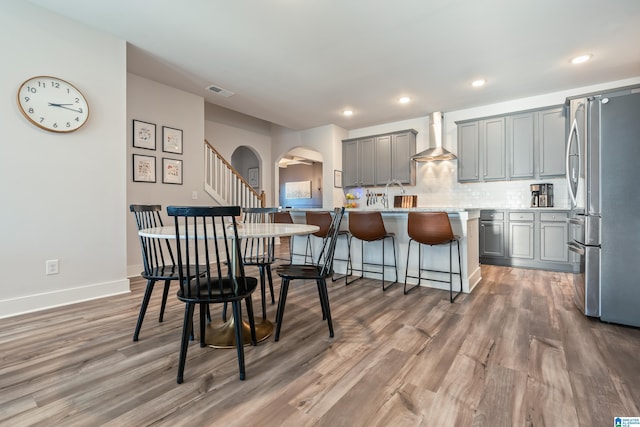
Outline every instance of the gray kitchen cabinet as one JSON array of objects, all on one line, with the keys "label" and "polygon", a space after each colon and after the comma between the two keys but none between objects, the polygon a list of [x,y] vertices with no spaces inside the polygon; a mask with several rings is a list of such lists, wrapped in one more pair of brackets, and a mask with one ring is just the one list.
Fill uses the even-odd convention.
[{"label": "gray kitchen cabinet", "polygon": [[343,186],[348,187],[369,186],[374,185],[374,173],[375,167],[374,162],[375,158],[374,153],[374,138],[370,137],[354,140],[350,140],[343,142]]},{"label": "gray kitchen cabinet", "polygon": [[481,211],[480,224],[480,257],[495,257],[502,258],[506,256],[505,245],[505,231],[504,212],[496,211]]},{"label": "gray kitchen cabinet", "polygon": [[538,124],[538,137],[539,157],[540,161],[539,168],[539,177],[545,177],[564,176],[565,172],[565,148],[566,144],[565,131],[565,118],[563,108],[559,107],[538,112],[537,120]]},{"label": "gray kitchen cabinet", "polygon": [[480,214],[480,263],[488,264],[560,271],[574,271],[576,267],[575,262],[570,256],[566,243],[569,237],[569,231],[567,221],[569,215],[568,211],[551,211],[535,209],[524,210],[482,210]]},{"label": "gray kitchen cabinet", "polygon": [[564,111],[562,106],[544,109],[519,112],[488,118],[457,122],[458,138],[458,182],[469,182],[524,179],[542,179],[552,177],[563,176],[565,169],[564,159],[565,147],[565,122]]},{"label": "gray kitchen cabinet", "polygon": [[480,180],[479,168],[480,164],[480,154],[479,122],[466,122],[458,125],[458,181],[463,182],[471,182]]},{"label": "gray kitchen cabinet", "polygon": [[509,153],[509,179],[530,179],[534,178],[534,160],[535,150],[534,145],[535,113],[524,113],[522,114],[511,115],[506,118],[507,140],[507,146]]},{"label": "gray kitchen cabinet", "polygon": [[564,263],[569,262],[569,258],[567,249],[568,233],[568,227],[567,220],[569,215],[565,212],[540,212],[540,260],[545,261],[562,262]]},{"label": "gray kitchen cabinet", "polygon": [[534,259],[534,212],[509,212],[509,258],[515,258]]},{"label": "gray kitchen cabinet", "polygon": [[483,180],[504,180],[507,178],[506,173],[506,151],[505,128],[505,118],[495,118],[486,120],[480,121],[480,145],[482,148]]},{"label": "gray kitchen cabinet", "polygon": [[415,185],[415,162],[410,159],[416,149],[416,137],[417,131],[411,129],[386,134],[343,140],[343,179],[345,187],[372,186],[383,186],[390,180],[394,179],[408,185]]}]

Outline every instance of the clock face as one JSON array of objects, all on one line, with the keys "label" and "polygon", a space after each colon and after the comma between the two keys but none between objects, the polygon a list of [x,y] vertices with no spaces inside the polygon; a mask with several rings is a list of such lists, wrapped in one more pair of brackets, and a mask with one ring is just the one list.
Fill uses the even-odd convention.
[{"label": "clock face", "polygon": [[26,80],[21,86],[18,92],[18,104],[22,113],[30,122],[43,129],[54,132],[71,132],[80,128],[87,121],[89,113],[87,101],[80,91],[70,83],[58,78],[47,76],[38,76]]}]

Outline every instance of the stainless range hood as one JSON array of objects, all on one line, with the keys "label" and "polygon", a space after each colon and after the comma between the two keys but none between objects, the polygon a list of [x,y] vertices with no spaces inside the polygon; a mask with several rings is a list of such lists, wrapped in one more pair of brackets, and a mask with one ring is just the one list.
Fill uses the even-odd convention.
[{"label": "stainless range hood", "polygon": [[412,160],[419,162],[439,161],[446,160],[452,160],[457,158],[454,154],[442,147],[443,134],[442,123],[443,116],[441,112],[434,112],[429,115],[429,140],[432,147],[411,156]]}]

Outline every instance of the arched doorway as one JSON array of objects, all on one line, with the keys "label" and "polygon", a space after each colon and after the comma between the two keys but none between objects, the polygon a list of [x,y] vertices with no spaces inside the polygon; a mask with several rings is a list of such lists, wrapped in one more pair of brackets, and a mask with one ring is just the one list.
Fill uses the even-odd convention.
[{"label": "arched doorway", "polygon": [[231,158],[231,166],[258,192],[264,188],[261,177],[261,173],[260,160],[252,148],[245,146],[239,146],[233,151]]},{"label": "arched doorway", "polygon": [[277,162],[278,170],[277,176],[278,184],[278,205],[283,206],[297,208],[323,208],[323,163],[322,154],[315,150],[304,147],[297,147],[284,154]]}]

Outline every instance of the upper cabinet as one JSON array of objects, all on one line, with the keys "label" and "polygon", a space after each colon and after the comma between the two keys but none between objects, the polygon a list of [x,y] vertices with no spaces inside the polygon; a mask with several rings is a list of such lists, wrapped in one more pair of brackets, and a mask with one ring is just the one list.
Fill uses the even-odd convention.
[{"label": "upper cabinet", "polygon": [[565,121],[562,107],[537,110],[478,120],[458,122],[458,181],[463,182],[544,178],[563,176],[565,172],[564,158],[565,142]]},{"label": "upper cabinet", "polygon": [[345,187],[372,186],[384,186],[390,180],[394,179],[404,184],[415,185],[415,162],[410,158],[416,151],[416,137],[417,131],[411,129],[391,133],[352,139],[343,140],[343,178]]}]

